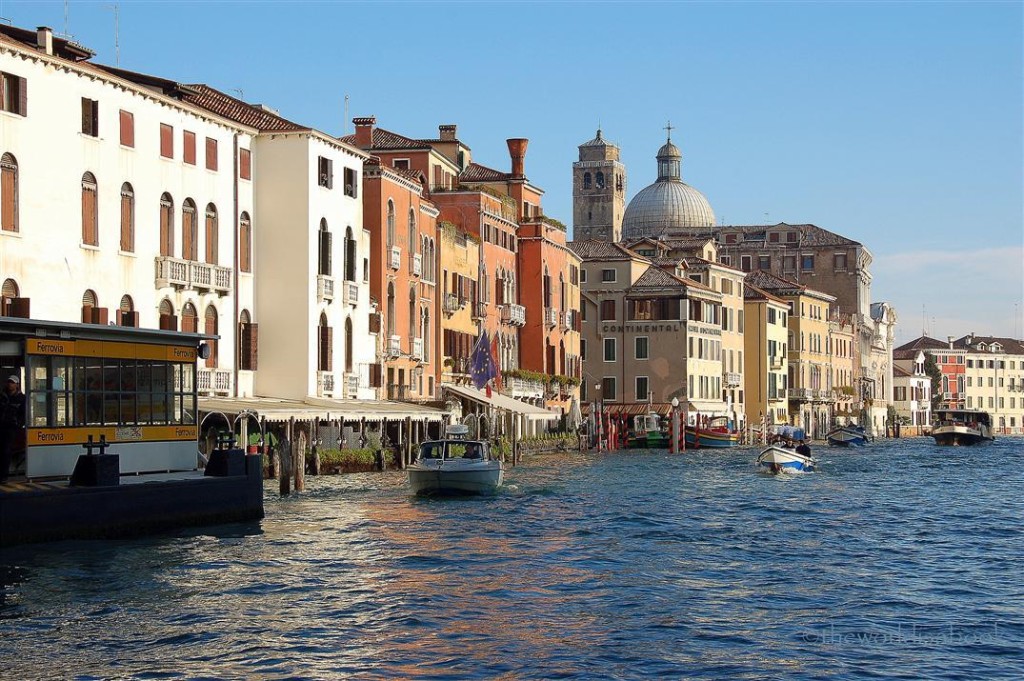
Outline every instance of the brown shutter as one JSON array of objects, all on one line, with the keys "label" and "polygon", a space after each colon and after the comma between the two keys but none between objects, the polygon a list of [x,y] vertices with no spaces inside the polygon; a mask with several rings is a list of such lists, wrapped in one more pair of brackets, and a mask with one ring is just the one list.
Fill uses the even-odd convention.
[{"label": "brown shutter", "polygon": [[132,212],[132,201],[131,197],[122,194],[121,201],[121,240],[120,247],[122,251],[131,252],[134,250],[134,240]]},{"label": "brown shutter", "polygon": [[332,371],[333,359],[332,347],[333,331],[332,327],[326,326],[319,326],[320,342],[320,360],[319,365],[322,371]]},{"label": "brown shutter", "polygon": [[91,100],[83,97],[81,100],[81,133],[88,135],[93,135],[92,124]]},{"label": "brown shutter", "polygon": [[28,319],[30,316],[30,298],[12,298],[10,300],[7,312],[8,316]]},{"label": "brown shutter", "polygon": [[22,77],[14,77],[17,83],[18,105],[18,109],[17,113],[23,116],[27,116],[27,80]]},{"label": "brown shutter", "polygon": [[162,330],[166,330],[177,331],[177,318],[175,315],[165,314],[160,314],[159,328]]},{"label": "brown shutter", "polygon": [[96,220],[96,188],[91,188],[87,189],[83,186],[82,197],[82,219],[83,223],[82,234],[82,239],[85,244],[94,245],[98,244]]},{"label": "brown shutter", "polygon": [[173,243],[171,239],[170,223],[171,221],[171,208],[168,204],[161,202],[160,211],[160,254],[163,256],[173,256]]},{"label": "brown shutter", "polygon": [[369,365],[370,375],[369,373],[370,387],[377,388],[382,387],[383,382],[382,379],[382,366],[377,363]]},{"label": "brown shutter", "polygon": [[251,152],[247,149],[240,149],[239,170],[240,178],[242,179],[251,180]]},{"label": "brown shutter", "polygon": [[[217,365],[217,341],[211,339],[206,341],[210,348],[210,354],[205,363],[206,368],[215,368]],[[215,317],[206,317],[204,327],[205,333],[211,335],[216,335],[217,331],[217,321]]]},{"label": "brown shutter", "polygon": [[213,265],[217,265],[218,245],[217,222],[216,215],[208,212],[205,219],[206,262]]},{"label": "brown shutter", "polygon": [[183,161],[188,164],[192,165],[196,165],[196,142],[195,133],[190,131],[183,131]]},{"label": "brown shutter", "polygon": [[247,324],[240,324],[240,355],[239,359],[240,369],[245,370],[256,370],[258,365],[258,324],[249,323]]},{"label": "brown shutter", "polygon": [[108,323],[108,308],[96,307],[98,308],[91,308],[92,323],[96,324],[107,325]]},{"label": "brown shutter", "polygon": [[332,264],[331,254],[332,250],[332,232],[325,230],[320,232],[321,241],[320,256],[320,274],[331,276]]},{"label": "brown shutter", "polygon": [[136,311],[127,312],[119,310],[116,312],[117,322],[119,326],[138,328],[139,324],[139,313]]},{"label": "brown shutter", "polygon": [[2,203],[2,215],[0,215],[0,224],[3,230],[10,231],[16,231],[15,212],[15,203],[17,199],[15,190],[16,186],[15,180],[16,176],[16,170],[9,168],[3,168],[0,172],[0,203]]},{"label": "brown shutter", "polygon": [[160,124],[160,153],[162,157],[169,158],[173,158],[173,130],[172,126],[165,124]]},{"label": "brown shutter", "polygon": [[133,113],[122,110],[120,112],[120,144],[129,147],[134,147],[134,124]]},{"label": "brown shutter", "polygon": [[218,168],[218,144],[216,139],[207,137],[206,140],[206,168],[215,172]]},{"label": "brown shutter", "polygon": [[369,333],[380,333],[381,327],[381,315],[378,313],[371,313],[369,316]]}]

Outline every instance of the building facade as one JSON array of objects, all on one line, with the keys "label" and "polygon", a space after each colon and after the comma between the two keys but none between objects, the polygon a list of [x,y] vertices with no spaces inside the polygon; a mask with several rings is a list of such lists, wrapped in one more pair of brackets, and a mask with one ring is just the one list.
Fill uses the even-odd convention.
[{"label": "building facade", "polygon": [[763,436],[767,427],[788,423],[788,323],[789,305],[787,301],[752,285],[746,285],[744,289],[745,326],[743,336],[745,353],[744,382],[746,396],[747,422],[761,429]]}]

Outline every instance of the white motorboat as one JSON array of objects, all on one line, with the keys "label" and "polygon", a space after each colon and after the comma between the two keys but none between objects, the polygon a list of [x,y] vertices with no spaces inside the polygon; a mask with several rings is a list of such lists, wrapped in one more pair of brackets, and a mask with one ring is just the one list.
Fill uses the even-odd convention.
[{"label": "white motorboat", "polygon": [[504,482],[504,463],[491,457],[489,442],[465,439],[469,428],[464,425],[449,426],[446,439],[421,443],[417,460],[407,468],[411,490],[417,495],[474,494],[493,494]]},{"label": "white motorboat", "polygon": [[994,441],[991,417],[989,413],[982,411],[941,409],[935,412],[935,423],[932,429],[931,434],[937,445],[956,446],[965,446]]},{"label": "white motorboat", "polygon": [[785,471],[796,471],[809,472],[814,470],[817,462],[813,457],[797,453],[795,450],[777,445],[769,445],[759,456],[757,460],[758,464],[773,473],[777,473]]}]

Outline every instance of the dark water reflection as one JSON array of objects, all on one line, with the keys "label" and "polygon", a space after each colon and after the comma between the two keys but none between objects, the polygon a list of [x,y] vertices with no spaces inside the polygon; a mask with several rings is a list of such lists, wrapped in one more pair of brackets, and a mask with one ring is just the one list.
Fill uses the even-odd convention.
[{"label": "dark water reflection", "polygon": [[509,473],[507,489],[492,499],[417,499],[408,497],[401,473],[308,479],[309,491],[281,500],[268,482],[267,519],[259,524],[223,526],[134,541],[72,542],[7,550],[0,557],[0,663],[4,678],[353,678],[366,679],[735,678],[1024,678],[1024,441],[1007,439],[985,448],[940,450],[923,439],[888,443],[860,452],[819,449],[824,461],[819,473],[772,478],[755,472],[752,451],[536,457]]}]

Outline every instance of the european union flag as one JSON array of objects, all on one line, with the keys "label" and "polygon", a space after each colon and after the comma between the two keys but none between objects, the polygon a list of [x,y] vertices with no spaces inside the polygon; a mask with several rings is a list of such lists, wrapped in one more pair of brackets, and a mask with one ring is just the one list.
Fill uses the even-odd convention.
[{"label": "european union flag", "polygon": [[487,332],[483,331],[472,351],[470,362],[470,374],[473,382],[477,389],[483,389],[489,381],[497,376],[497,371],[492,358],[490,344]]}]

